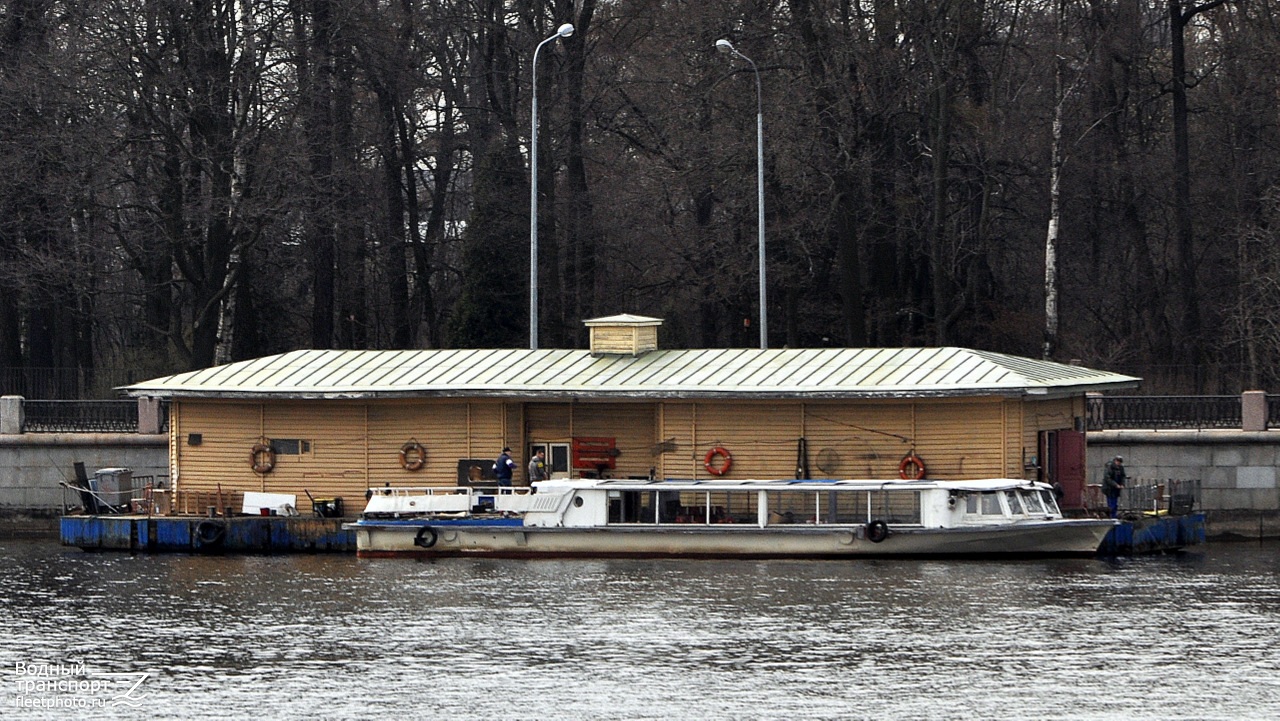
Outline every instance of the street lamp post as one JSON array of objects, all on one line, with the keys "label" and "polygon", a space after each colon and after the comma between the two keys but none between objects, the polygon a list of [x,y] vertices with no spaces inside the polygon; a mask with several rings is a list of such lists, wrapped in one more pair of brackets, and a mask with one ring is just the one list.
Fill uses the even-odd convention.
[{"label": "street lamp post", "polygon": [[574,28],[573,24],[565,23],[560,26],[555,33],[538,44],[533,55],[531,75],[532,95],[531,136],[530,153],[531,165],[530,260],[530,350],[538,350],[538,213],[538,190],[537,133],[539,121],[538,111],[536,67],[538,55],[543,46],[559,38],[567,38],[573,34]]},{"label": "street lamp post", "polygon": [[728,39],[718,39],[715,44],[717,50],[735,55],[748,63],[754,72],[757,90],[757,176],[758,238],[759,292],[759,341],[761,349],[767,349],[767,304],[766,281],[765,244],[764,175],[763,131],[762,97],[760,75],[757,67],[753,60],[736,50]]}]

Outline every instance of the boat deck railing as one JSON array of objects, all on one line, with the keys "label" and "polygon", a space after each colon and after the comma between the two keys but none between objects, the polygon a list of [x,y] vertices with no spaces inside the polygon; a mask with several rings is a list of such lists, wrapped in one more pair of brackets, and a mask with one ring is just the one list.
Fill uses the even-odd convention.
[{"label": "boat deck railing", "polygon": [[[1186,515],[1194,512],[1201,499],[1201,480],[1136,478],[1131,478],[1122,491],[1118,503],[1118,512],[1123,515],[1163,515]],[[1109,512],[1101,484],[1090,484],[1086,489],[1084,500],[1086,510],[1100,515]]]},{"label": "boat deck railing", "polygon": [[526,486],[386,486],[369,488],[368,492],[371,497],[376,495],[397,497],[447,495],[489,496],[502,495],[527,495],[533,492],[534,488]]}]

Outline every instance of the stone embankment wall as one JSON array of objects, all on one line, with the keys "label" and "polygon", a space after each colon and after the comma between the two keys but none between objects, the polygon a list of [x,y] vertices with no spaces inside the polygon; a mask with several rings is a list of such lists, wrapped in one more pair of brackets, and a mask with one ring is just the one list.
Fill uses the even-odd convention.
[{"label": "stone embankment wall", "polygon": [[1196,430],[1112,430],[1092,432],[1088,435],[1089,483],[1100,483],[1105,463],[1116,455],[1122,455],[1129,477],[1160,482],[1170,479],[1201,481],[1197,509],[1206,512],[1207,533],[1212,538],[1241,538],[1280,537],[1280,431]]},{"label": "stone embankment wall", "polygon": [[160,432],[158,418],[150,405],[144,413],[140,403],[139,426],[149,432],[129,433],[22,433],[22,399],[8,396],[0,400],[0,539],[20,536],[57,534],[57,518],[62,513],[64,501],[78,507],[80,502],[74,493],[65,490],[61,483],[75,481],[75,462],[83,462],[90,477],[99,468],[131,468],[134,476],[168,477],[168,437]]}]

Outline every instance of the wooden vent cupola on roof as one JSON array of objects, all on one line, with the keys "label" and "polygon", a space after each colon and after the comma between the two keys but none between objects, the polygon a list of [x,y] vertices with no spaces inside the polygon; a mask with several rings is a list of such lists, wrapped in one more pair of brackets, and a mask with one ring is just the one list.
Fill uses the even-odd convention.
[{"label": "wooden vent cupola on roof", "polygon": [[663,320],[656,318],[627,314],[621,314],[612,316],[590,319],[584,321],[590,332],[590,353],[595,356],[604,355],[623,355],[638,356],[657,349],[657,331]]}]

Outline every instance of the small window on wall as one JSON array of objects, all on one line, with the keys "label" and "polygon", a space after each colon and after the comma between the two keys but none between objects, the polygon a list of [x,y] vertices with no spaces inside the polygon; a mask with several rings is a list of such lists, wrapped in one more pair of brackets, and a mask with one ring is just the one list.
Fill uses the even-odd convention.
[{"label": "small window on wall", "polygon": [[311,442],[307,440],[293,439],[272,439],[270,444],[273,452],[278,456],[289,455],[306,455],[311,453]]}]

